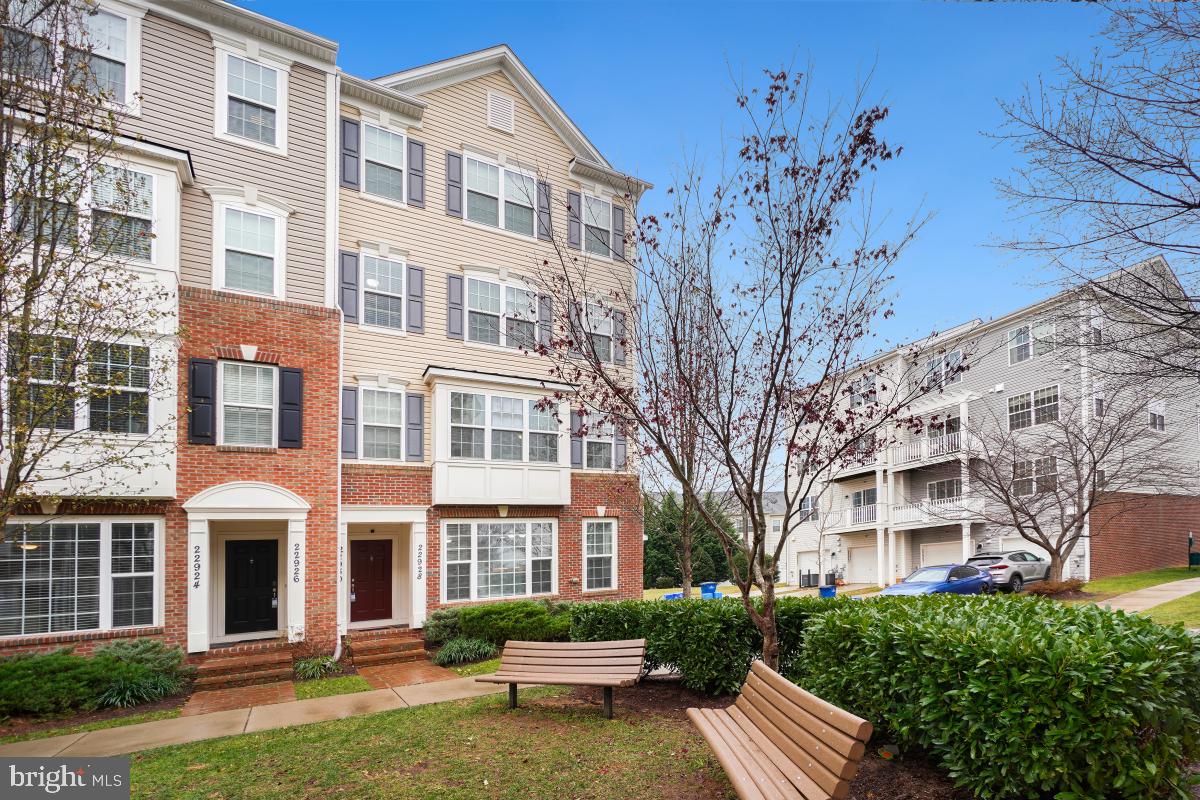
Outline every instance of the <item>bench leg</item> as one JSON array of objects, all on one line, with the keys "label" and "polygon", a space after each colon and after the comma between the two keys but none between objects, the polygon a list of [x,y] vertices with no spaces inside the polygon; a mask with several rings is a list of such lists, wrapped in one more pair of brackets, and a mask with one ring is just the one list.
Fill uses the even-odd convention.
[{"label": "bench leg", "polygon": [[604,713],[606,718],[610,720],[613,718],[613,687],[603,687],[603,693]]},{"label": "bench leg", "polygon": [[515,682],[508,685],[508,694],[509,708],[513,709],[517,708],[517,692],[518,686]]}]

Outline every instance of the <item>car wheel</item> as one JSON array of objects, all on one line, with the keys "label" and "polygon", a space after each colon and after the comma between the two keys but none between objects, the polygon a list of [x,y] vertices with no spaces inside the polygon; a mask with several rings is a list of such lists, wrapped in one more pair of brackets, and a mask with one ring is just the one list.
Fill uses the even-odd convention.
[{"label": "car wheel", "polygon": [[1023,578],[1019,575],[1014,575],[1010,578],[1009,587],[1009,591],[1015,594],[1021,592],[1023,588]]}]

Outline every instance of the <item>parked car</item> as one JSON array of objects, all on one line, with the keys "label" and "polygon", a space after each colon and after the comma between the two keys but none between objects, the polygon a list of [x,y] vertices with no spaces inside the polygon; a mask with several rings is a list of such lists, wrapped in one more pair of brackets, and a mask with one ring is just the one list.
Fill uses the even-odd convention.
[{"label": "parked car", "polygon": [[1050,574],[1050,566],[1048,561],[1027,551],[1014,550],[1001,552],[981,553],[968,559],[967,563],[990,573],[994,586],[1013,592],[1020,592],[1024,585],[1032,581],[1049,580]]},{"label": "parked car", "polygon": [[974,566],[950,564],[952,565],[927,566],[914,571],[901,582],[887,587],[881,591],[879,595],[917,595],[939,593],[972,594],[988,594],[995,590],[991,578],[987,571]]}]

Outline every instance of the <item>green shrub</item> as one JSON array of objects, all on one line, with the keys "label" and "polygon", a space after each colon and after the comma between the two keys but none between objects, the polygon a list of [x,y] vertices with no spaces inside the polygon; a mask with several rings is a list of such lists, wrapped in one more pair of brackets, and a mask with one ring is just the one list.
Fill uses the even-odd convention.
[{"label": "green shrub", "polygon": [[1170,794],[1183,798],[1181,765],[1196,754],[1200,737],[1200,643],[1179,627],[1165,628],[1137,616],[1114,613],[1089,605],[1071,606],[1040,599],[1004,597],[936,597],[886,598],[843,604],[809,622],[800,656],[789,665],[789,677],[820,696],[877,723],[904,747],[926,750],[958,783],[983,798],[1149,798]]},{"label": "green shrub", "polygon": [[497,652],[497,647],[489,641],[463,637],[459,637],[450,640],[443,645],[434,656],[433,662],[440,666],[448,666],[483,661],[494,657]]},{"label": "green shrub", "polygon": [[[632,601],[580,603],[572,608],[571,638],[575,641],[595,641],[643,638],[647,640],[646,669],[669,667],[680,673],[685,687],[706,693],[718,695],[735,693],[744,682],[751,663],[761,655],[762,639],[740,600],[727,598],[720,600]],[[796,659],[803,630],[810,616],[849,601],[783,597],[776,600],[776,616],[780,637],[782,666],[786,671]]]},{"label": "green shrub", "polygon": [[461,609],[459,619],[462,636],[487,641],[501,647],[507,640],[534,641],[569,641],[571,627],[570,604],[525,600],[466,607]]},{"label": "green shrub", "polygon": [[663,589],[671,588],[675,586],[675,582],[670,576],[659,576],[654,583],[654,588]]},{"label": "green shrub", "polygon": [[181,648],[168,646],[158,639],[143,639],[120,640],[96,649],[94,656],[98,658],[110,658],[123,663],[137,664],[145,667],[153,673],[175,678],[180,682],[194,674],[195,668],[184,663],[185,653]]},{"label": "green shrub", "polygon": [[433,645],[439,645],[461,635],[460,618],[461,608],[447,608],[433,611],[427,617],[423,631],[424,638],[427,643]]},{"label": "green shrub", "polygon": [[295,676],[300,680],[312,680],[322,678],[333,673],[338,670],[338,663],[330,656],[315,656],[317,657],[304,658],[296,661],[293,667]]},{"label": "green shrub", "polygon": [[151,673],[145,666],[123,662],[110,658],[87,658],[73,654],[69,649],[34,655],[24,654],[0,659],[0,716],[26,715],[41,716],[60,714],[74,710],[91,710],[100,706],[102,697],[115,683],[140,679]]},{"label": "green shrub", "polygon": [[144,667],[139,667],[136,673],[117,677],[100,696],[99,705],[105,707],[118,707],[123,708],[156,701],[179,692],[184,681],[176,675],[151,671]]}]

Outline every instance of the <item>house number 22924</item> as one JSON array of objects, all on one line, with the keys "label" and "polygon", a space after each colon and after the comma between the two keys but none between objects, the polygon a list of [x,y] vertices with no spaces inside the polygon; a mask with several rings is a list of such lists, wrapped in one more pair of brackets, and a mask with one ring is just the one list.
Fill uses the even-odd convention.
[{"label": "house number 22924", "polygon": [[198,590],[201,585],[201,545],[194,545],[192,553],[192,588]]}]

